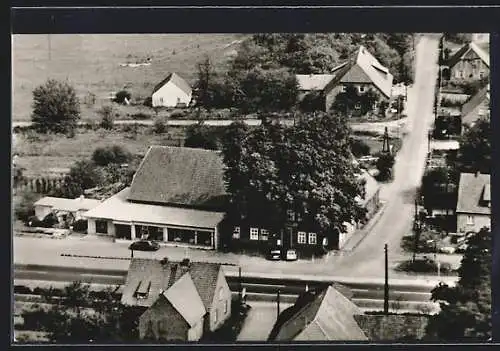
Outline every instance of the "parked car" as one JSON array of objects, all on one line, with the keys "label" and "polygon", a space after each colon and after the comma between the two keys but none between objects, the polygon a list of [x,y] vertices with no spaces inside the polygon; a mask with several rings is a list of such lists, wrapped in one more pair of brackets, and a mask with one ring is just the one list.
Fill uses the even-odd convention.
[{"label": "parked car", "polygon": [[288,261],[294,261],[298,259],[296,250],[294,249],[288,249],[287,251],[286,249],[285,260]]},{"label": "parked car", "polygon": [[464,253],[466,250],[468,246],[468,244],[467,243],[463,243],[457,247],[456,252],[459,253]]},{"label": "parked car", "polygon": [[140,241],[133,242],[129,247],[130,250],[145,251],[155,251],[159,250],[160,246],[159,244],[153,241],[145,240],[138,240]]},{"label": "parked car", "polygon": [[268,250],[267,258],[268,260],[272,260],[276,261],[281,260],[282,254],[280,249],[278,248],[272,248]]},{"label": "parked car", "polygon": [[444,246],[446,247],[441,247],[439,250],[439,252],[447,254],[454,254],[456,250],[454,247],[448,246]]}]

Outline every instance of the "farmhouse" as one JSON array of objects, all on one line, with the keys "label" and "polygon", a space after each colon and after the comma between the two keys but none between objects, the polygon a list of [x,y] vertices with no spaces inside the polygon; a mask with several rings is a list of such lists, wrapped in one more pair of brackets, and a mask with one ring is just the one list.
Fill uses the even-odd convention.
[{"label": "farmhouse", "polygon": [[67,217],[71,216],[73,220],[79,220],[84,218],[86,212],[96,207],[101,203],[99,200],[89,199],[85,198],[83,195],[75,199],[51,197],[44,197],[34,203],[35,215],[39,220],[43,220],[48,214],[53,213],[58,217],[66,221]]},{"label": "farmhouse", "polygon": [[491,228],[491,200],[490,175],[477,173],[476,174],[466,173],[461,173],[460,179],[456,212],[457,218],[457,231],[461,233],[472,231],[476,232],[485,227]]},{"label": "farmhouse", "polygon": [[192,87],[181,77],[175,73],[170,73],[166,78],[154,87],[152,97],[152,107],[175,107],[188,106],[192,98]]},{"label": "farmhouse", "polygon": [[161,241],[167,245],[186,246],[216,250],[219,246],[218,224],[223,220],[227,197],[223,176],[223,160],[216,151],[179,147],[151,146],[134,176],[131,186],[116,194],[86,214],[89,234],[100,234],[112,236],[119,240],[134,240],[138,238]]},{"label": "farmhouse", "polygon": [[489,67],[490,65],[489,52],[485,51],[483,47],[474,42],[470,42],[462,47],[449,58],[442,68],[443,76],[445,79],[449,79],[457,81],[462,81],[479,80],[489,76]]},{"label": "farmhouse", "polygon": [[[314,93],[320,93],[325,111],[329,110],[338,94],[347,90],[348,87],[355,88],[358,93],[362,94],[370,90],[376,93],[380,101],[390,101],[392,93],[393,76],[365,47],[360,46],[359,50],[349,60],[334,68],[330,74],[312,75],[296,75],[299,85],[299,90],[303,99],[307,94]],[[374,107],[376,109],[377,103]]]},{"label": "farmhouse", "polygon": [[220,264],[183,261],[183,262],[171,262],[167,260],[139,259],[135,258],[131,260],[123,292],[121,302],[125,305],[142,307],[144,312],[139,319],[139,334],[141,339],[173,341],[199,341],[204,333],[214,331],[221,327],[231,314],[231,292]]},{"label": "farmhouse", "polygon": [[326,288],[309,291],[300,296],[297,300],[294,305],[283,311],[279,316],[269,336],[268,341],[286,342],[295,341],[355,341],[368,340],[367,336],[355,320],[355,315],[361,315],[362,311],[351,301],[332,286]]}]

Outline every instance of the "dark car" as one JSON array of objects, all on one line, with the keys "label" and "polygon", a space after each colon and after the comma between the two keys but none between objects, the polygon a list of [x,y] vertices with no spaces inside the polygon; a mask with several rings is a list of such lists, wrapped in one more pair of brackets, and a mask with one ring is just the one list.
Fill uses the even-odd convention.
[{"label": "dark car", "polygon": [[160,247],[161,246],[157,243],[152,241],[144,240],[140,240],[131,244],[129,247],[130,250],[145,251],[157,251]]},{"label": "dark car", "polygon": [[277,248],[270,248],[267,255],[267,259],[276,261],[281,260],[282,256],[282,254],[281,249]]}]

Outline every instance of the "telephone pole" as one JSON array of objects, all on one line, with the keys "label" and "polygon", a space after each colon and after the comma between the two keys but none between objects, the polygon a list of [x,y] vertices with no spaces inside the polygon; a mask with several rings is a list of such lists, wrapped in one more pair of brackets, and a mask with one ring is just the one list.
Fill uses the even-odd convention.
[{"label": "telephone pole", "polygon": [[279,318],[280,312],[280,291],[278,288],[277,293],[277,318]]},{"label": "telephone pole", "polygon": [[385,275],[384,294],[384,314],[388,315],[389,309],[389,294],[388,275],[388,246],[386,243],[384,247],[385,257]]}]

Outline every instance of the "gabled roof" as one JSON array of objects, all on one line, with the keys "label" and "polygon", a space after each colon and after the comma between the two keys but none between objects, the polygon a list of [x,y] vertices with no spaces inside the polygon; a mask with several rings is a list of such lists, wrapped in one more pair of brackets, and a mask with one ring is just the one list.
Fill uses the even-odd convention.
[{"label": "gabled roof", "polygon": [[489,85],[487,85],[481,89],[465,103],[462,107],[461,116],[462,114],[462,124],[469,124],[473,123],[480,117],[479,114],[473,113],[478,106],[482,104],[489,108],[489,102],[490,104],[489,95]]},{"label": "gabled roof", "polygon": [[206,228],[211,229],[216,227],[222,220],[224,216],[223,212],[206,211],[194,209],[162,205],[138,203],[131,202],[127,200],[130,192],[130,188],[126,188],[121,191],[84,214],[85,218],[96,218],[127,222],[146,223],[161,225],[170,225],[195,228]]},{"label": "gabled roof", "polygon": [[181,277],[166,291],[162,293],[189,325],[191,327],[196,326],[207,312],[199,294],[191,278],[189,273],[186,273]]},{"label": "gabled roof", "polygon": [[484,193],[490,191],[490,174],[483,174],[461,173],[458,194],[457,206],[456,213],[479,214],[491,215],[491,208],[481,203],[485,201]]},{"label": "gabled roof", "polygon": [[450,69],[455,66],[468,52],[473,51],[489,68],[490,62],[489,57],[489,53],[486,52],[474,42],[472,42],[463,46],[451,56],[448,60],[447,64]]},{"label": "gabled roof", "polygon": [[157,146],[151,146],[146,154],[135,175],[132,182],[128,199],[131,201],[161,204],[172,204],[184,206],[219,208],[223,206],[227,197],[223,175],[224,166],[222,158],[218,152],[209,150],[181,147]]},{"label": "gabled roof", "polygon": [[[178,262],[170,262],[151,259],[133,258],[130,264],[122,295],[122,303],[126,305],[131,305],[149,307],[158,299],[159,295],[167,291],[182,277],[186,274],[188,274],[206,310],[210,308],[214,298],[217,285],[217,279],[221,268],[221,264],[200,262],[190,262],[188,266],[183,266]],[[147,298],[143,299],[138,299],[134,296],[137,289],[142,282],[149,285],[151,283]]]},{"label": "gabled roof", "polygon": [[373,197],[380,188],[380,185],[374,177],[367,171],[363,169],[360,174],[358,178],[365,181],[365,187],[364,185],[365,192],[365,196],[363,199],[359,199],[359,200],[362,205],[366,204],[369,200],[373,198]]},{"label": "gabled roof", "polygon": [[51,197],[44,197],[33,204],[36,206],[44,206],[51,207],[55,210],[66,211],[71,212],[79,210],[89,210],[96,207],[101,203],[99,200],[83,198],[69,199],[65,198]]},{"label": "gabled roof", "polygon": [[335,340],[340,341],[363,340],[367,340],[367,337],[355,321],[354,316],[358,314],[362,314],[361,310],[347,298],[331,286],[324,289],[309,292],[298,299],[295,305],[284,311],[280,316],[270,335],[270,341],[330,341]]},{"label": "gabled roof", "polygon": [[327,84],[336,76],[333,74],[313,74],[307,75],[301,74],[297,74],[296,77],[299,86],[299,90],[308,91],[323,91]]},{"label": "gabled roof", "polygon": [[174,73],[169,73],[166,78],[156,85],[153,90],[153,94],[160,89],[165,85],[170,82],[170,83],[175,85],[185,93],[189,96],[192,92],[192,89],[190,85],[181,77],[178,74]]}]

